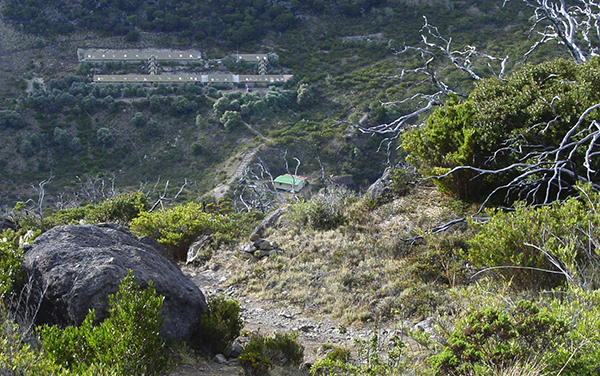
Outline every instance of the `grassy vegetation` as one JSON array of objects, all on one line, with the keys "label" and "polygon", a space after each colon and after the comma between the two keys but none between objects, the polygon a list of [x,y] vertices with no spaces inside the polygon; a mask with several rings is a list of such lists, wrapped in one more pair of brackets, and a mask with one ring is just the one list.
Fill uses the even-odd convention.
[{"label": "grassy vegetation", "polygon": [[[196,85],[143,87],[132,85],[101,86],[90,84],[88,74],[96,73],[140,71],[139,64],[110,63],[105,65],[78,64],[75,60],[76,38],[89,38],[114,33],[124,35],[132,30],[140,32],[140,45],[117,38],[93,39],[99,43],[116,48],[150,45],[201,49],[210,57],[222,58],[233,51],[227,44],[234,40],[236,50],[251,52],[260,49],[253,43],[259,39],[280,57],[269,69],[292,71],[295,79],[282,90],[298,93],[307,87],[312,94],[293,98],[294,102],[285,106],[275,103],[239,103],[241,118],[272,140],[270,145],[302,160],[303,174],[316,177],[322,165],[327,175],[351,174],[360,187],[365,187],[379,176],[386,162],[385,151],[378,151],[381,139],[365,137],[340,123],[340,119],[371,125],[390,120],[410,109],[404,105],[380,106],[381,102],[393,101],[422,89],[422,76],[400,80],[388,78],[399,73],[402,68],[416,68],[421,60],[417,55],[392,53],[403,45],[418,45],[423,14],[445,34],[453,36],[457,48],[473,43],[490,54],[518,56],[527,50],[527,8],[517,2],[503,8],[492,2],[482,2],[475,5],[453,2],[418,5],[389,0],[293,3],[289,8],[260,1],[247,8],[243,23],[239,22],[240,6],[230,3],[208,9],[200,4],[170,8],[167,2],[158,6],[142,2],[134,8],[112,3],[89,17],[96,18],[114,8],[130,16],[114,20],[118,25],[105,30],[106,23],[74,21],[71,30],[65,30],[43,11],[47,5],[37,1],[19,2],[7,1],[4,6],[5,17],[31,27],[26,30],[36,33],[38,23],[55,32],[52,37],[31,37],[30,46],[37,53],[22,64],[11,53],[3,57],[11,68],[0,73],[0,80],[43,78],[46,86],[34,85],[30,94],[12,90],[16,85],[4,85],[8,91],[0,106],[1,111],[15,111],[22,119],[19,127],[4,127],[5,137],[16,142],[0,142],[0,161],[8,183],[0,203],[8,206],[30,194],[25,188],[54,175],[53,185],[48,187],[48,197],[78,194],[78,176],[112,176],[121,192],[152,184],[159,178],[182,184],[187,178],[190,196],[199,197],[219,182],[218,165],[230,158],[238,147],[260,141],[231,114],[227,119],[212,108],[222,88],[201,87]],[[438,68],[454,89],[469,90],[471,84],[466,78],[447,69],[447,62],[439,61]],[[146,33],[142,31],[161,31],[166,19],[188,19],[187,11],[197,15],[164,34]],[[76,18],[84,5],[67,1],[60,9],[66,19]],[[212,18],[208,25],[195,25],[205,12],[229,16]],[[343,37],[383,33],[383,37],[351,40]],[[276,159],[268,161],[274,170],[283,170],[283,162]],[[290,11],[297,16],[289,25],[285,20]],[[68,58],[56,63],[56,51]],[[132,121],[140,113],[146,121]],[[514,58],[508,64],[516,64],[520,59]],[[555,51],[544,51],[539,55],[544,56]],[[338,155],[347,156],[341,164]],[[191,66],[193,70],[206,68]]]},{"label": "grassy vegetation", "polygon": [[[449,197],[398,169],[392,175],[392,196],[377,201],[334,186],[288,202],[290,208],[278,227],[267,230],[265,237],[281,246],[281,252],[259,260],[238,257],[240,247],[264,213],[235,213],[227,200],[215,204],[198,199],[212,187],[226,180],[225,161],[251,145],[265,144],[258,154],[274,174],[286,172],[284,159],[299,158],[303,173],[318,182],[321,170],[326,177],[349,173],[363,189],[389,164],[404,158],[405,150],[379,152],[384,137],[365,137],[348,123],[372,125],[388,122],[412,109],[405,103],[381,105],[426,90],[421,77],[392,78],[404,68],[413,69],[423,64],[418,54],[395,54],[403,44],[417,44],[423,15],[443,33],[454,34],[458,48],[471,43],[495,55],[521,55],[526,49],[528,10],[516,3],[504,8],[486,0],[475,4],[448,1],[419,6],[397,1],[343,1],[327,3],[317,0],[288,7],[257,1],[267,11],[239,19],[240,7],[226,13],[227,4],[219,1],[216,13],[230,16],[202,26],[182,21],[183,29],[164,30],[173,20],[187,18],[182,9],[152,9],[145,3],[112,31],[127,36],[115,44],[128,47],[146,44],[206,49],[210,56],[225,56],[232,42],[248,42],[243,48],[258,48],[258,39],[281,57],[271,70],[291,69],[295,79],[281,88],[259,88],[253,93],[193,85],[171,86],[92,85],[87,76],[95,71],[142,69],[121,64],[99,67],[68,62],[66,68],[49,68],[47,53],[67,54],[67,46],[55,35],[73,32],[52,23],[53,37],[32,39],[29,46],[39,43],[40,53],[28,64],[7,64],[0,83],[12,82],[0,102],[0,165],[3,181],[0,202],[16,208],[7,211],[21,230],[0,235],[0,326],[0,373],[17,371],[26,374],[149,374],[163,372],[165,347],[151,332],[140,332],[134,324],[140,316],[148,318],[147,329],[160,324],[158,296],[136,290],[130,280],[123,283],[125,291],[113,300],[115,307],[140,309],[134,315],[116,316],[96,326],[92,316],[79,328],[60,329],[47,327],[30,333],[14,319],[11,303],[19,277],[22,237],[31,228],[32,235],[58,224],[111,221],[130,226],[134,234],[154,236],[175,259],[183,259],[189,245],[203,235],[210,239],[200,262],[219,256],[240,294],[296,308],[304,315],[331,316],[344,327],[382,327],[403,334],[387,343],[377,336],[353,349],[336,349],[313,365],[312,375],[332,374],[594,375],[600,353],[598,219],[600,196],[588,187],[573,185],[583,199],[557,202],[542,209],[516,205],[514,212],[489,211],[485,222],[475,217],[442,233],[431,233],[439,225],[474,212],[473,206]],[[443,162],[464,163],[475,155],[487,159],[487,152],[471,153],[473,144],[456,122],[476,115],[470,105],[453,101],[430,118],[443,124],[428,140],[406,138],[423,157],[432,153]],[[274,367],[297,367],[303,354],[293,334],[270,336],[252,335],[240,361],[248,375],[266,374]],[[213,297],[202,325],[209,352],[225,351],[242,330],[239,303]],[[38,28],[44,23],[43,3],[5,1],[4,16]],[[436,67],[455,90],[472,91],[471,82],[443,61]],[[174,196],[184,180],[189,183],[176,201],[150,211],[152,196]],[[525,69],[508,82],[528,86],[525,77],[555,64],[570,69],[568,64],[556,62]],[[509,87],[502,81],[489,81],[474,91],[480,99]],[[570,102],[576,107],[590,100],[594,85],[575,90]],[[46,77],[46,84],[24,94],[25,77]],[[426,318],[434,323],[434,333],[412,330],[412,325]],[[514,101],[507,95],[505,103],[491,98],[496,107],[480,105],[503,114]],[[557,57],[553,47],[545,46],[532,60]],[[77,15],[78,5],[67,1],[65,19]],[[577,83],[575,79],[546,86],[553,89]],[[528,101],[541,96],[520,97],[526,109],[535,110]],[[343,38],[384,32],[384,37]],[[106,34],[105,25],[91,24],[94,31]],[[107,334],[115,330],[123,334],[118,342]],[[590,78],[589,66],[579,66],[580,73]],[[145,30],[170,32],[151,37]],[[549,100],[570,91],[548,93]],[[129,348],[140,350],[123,361]],[[497,127],[500,142],[504,140],[503,128]],[[192,26],[205,34],[189,34]],[[491,112],[485,120],[500,120]],[[443,191],[457,194],[461,187]],[[46,186],[36,185],[51,176]],[[46,202],[39,195],[45,186]]]},{"label": "grassy vegetation", "polygon": [[[406,175],[394,173],[394,178],[401,187],[394,197],[379,203],[339,189],[327,189],[310,199],[294,203],[278,228],[269,230],[264,236],[280,245],[282,251],[258,262],[237,258],[239,246],[259,217],[249,214],[243,222],[224,206],[218,208],[186,203],[158,213],[149,213],[143,207],[131,215],[130,223],[134,229],[142,223],[155,224],[147,228],[167,247],[176,236],[196,236],[210,231],[222,241],[219,254],[231,274],[229,283],[237,286],[240,294],[297,308],[304,315],[329,316],[340,321],[341,327],[370,327],[374,324],[396,331],[402,336],[388,343],[377,337],[368,342],[357,343],[348,357],[344,348],[316,363],[311,372],[315,374],[420,374],[428,372],[436,374],[499,375],[518,370],[550,375],[593,375],[599,348],[596,341],[600,324],[596,292],[598,260],[595,248],[597,227],[594,214],[598,209],[599,195],[582,188],[588,202],[569,201],[545,208],[521,208],[512,213],[490,212],[488,223],[472,222],[443,233],[419,239],[415,235],[424,235],[441,223],[469,212],[471,208],[462,202],[443,196],[432,187],[406,182]],[[291,335],[270,338],[260,335],[251,338],[240,361],[249,375],[265,374],[273,367],[288,367],[301,359],[301,349]],[[239,303],[214,297],[204,321],[205,336],[215,352],[226,349],[241,330]],[[37,364],[45,370],[72,368],[51,353],[47,354],[16,339],[2,353],[15,364],[41,359]],[[105,330],[90,323],[63,333],[54,328],[40,331],[42,343],[56,343],[88,331],[84,337],[94,339],[88,346],[103,348],[95,338]],[[86,207],[80,220],[89,220],[84,213],[97,213],[101,209],[119,219],[136,207],[122,203],[143,203],[139,195],[128,195],[94,208]],[[121,363],[98,363],[92,359],[104,359],[85,350],[86,369],[103,369],[102,374],[119,374]],[[222,218],[214,224],[233,222],[241,231],[224,238],[218,233],[224,229],[202,226],[207,217]],[[79,218],[77,210],[47,215],[50,224]],[[409,329],[424,318],[434,322],[435,334]],[[541,276],[562,273],[562,278],[552,280],[553,290],[540,289],[540,284],[547,284]],[[524,277],[529,265],[549,269],[534,277]],[[550,254],[556,262],[544,265],[530,264],[544,255]],[[535,253],[539,258],[521,257],[519,251]],[[573,221],[569,226],[561,226],[562,217]],[[15,252],[17,246],[7,240],[7,248]],[[513,257],[510,261],[495,258],[503,255]],[[500,269],[486,269],[495,266],[513,266]],[[14,350],[26,358],[14,358]],[[181,229],[181,223],[188,223],[191,227]],[[8,258],[7,270],[14,268]]]}]

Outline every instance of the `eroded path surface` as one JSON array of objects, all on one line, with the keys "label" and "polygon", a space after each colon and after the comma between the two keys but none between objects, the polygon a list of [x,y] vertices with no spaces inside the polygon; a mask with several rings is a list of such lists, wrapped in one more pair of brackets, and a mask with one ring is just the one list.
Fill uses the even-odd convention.
[{"label": "eroded path surface", "polygon": [[[284,306],[277,302],[269,302],[259,301],[251,297],[244,296],[241,288],[228,285],[229,272],[220,262],[212,262],[202,267],[183,267],[184,272],[206,295],[217,294],[224,294],[238,300],[241,304],[246,331],[272,335],[276,333],[282,333],[298,332],[298,337],[297,341],[304,346],[305,363],[311,364],[323,355],[318,351],[323,344],[329,344],[353,350],[356,339],[367,341],[371,337],[375,329],[371,324],[362,328],[346,327],[341,326],[339,322],[329,318],[315,318],[304,315],[301,308],[292,306]],[[230,360],[225,364],[219,364],[213,361],[207,361],[184,365],[180,367],[169,376],[240,375],[244,372],[235,360]],[[387,337],[402,331],[388,328],[379,328],[378,332],[381,337]]]},{"label": "eroded path surface", "polygon": [[231,174],[227,181],[221,184],[214,188],[213,193],[215,199],[217,202],[220,198],[224,197],[229,190],[231,185],[235,183],[242,175],[255,157],[256,153],[260,150],[260,146],[249,149],[245,152],[239,163]]}]

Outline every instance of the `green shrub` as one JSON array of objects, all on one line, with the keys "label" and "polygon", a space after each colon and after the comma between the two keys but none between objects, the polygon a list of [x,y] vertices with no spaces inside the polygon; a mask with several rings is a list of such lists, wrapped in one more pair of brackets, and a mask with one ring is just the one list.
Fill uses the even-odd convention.
[{"label": "green shrub", "polygon": [[243,320],[240,314],[240,306],[238,301],[228,299],[224,296],[210,296],[208,299],[208,311],[201,316],[199,329],[201,341],[200,345],[213,354],[227,354],[234,340],[238,337],[243,326]]},{"label": "green shrub", "polygon": [[389,340],[387,353],[384,357],[381,350],[382,344],[376,332],[369,341],[355,340],[358,350],[359,359],[356,361],[352,361],[347,350],[336,348],[324,358],[318,361],[310,368],[310,375],[328,376],[341,375],[370,375],[374,376],[399,375],[408,368],[408,362],[406,346],[397,335],[393,335]]},{"label": "green shrub", "polygon": [[[22,338],[17,324],[10,320],[5,316],[4,307],[0,312],[0,319],[2,322],[0,325],[0,374],[5,375],[40,376],[66,376],[72,374],[62,367],[56,364],[43,353],[31,346],[32,345]],[[108,375],[106,374],[96,373],[96,375]]]},{"label": "green shrub", "polygon": [[[402,146],[409,154],[407,161],[418,169],[423,176],[433,176],[445,174],[456,166],[471,166],[482,169],[499,170],[517,163],[534,163],[545,162],[542,175],[546,173],[545,168],[552,168],[554,160],[550,159],[532,162],[533,152],[558,146],[587,108],[600,102],[600,59],[591,59],[587,63],[577,64],[573,61],[557,60],[525,67],[506,80],[494,78],[479,81],[468,100],[462,103],[455,97],[446,103],[445,107],[436,111],[428,118],[426,126],[406,133]],[[514,168],[502,173],[481,175],[471,170],[460,170],[440,180],[434,180],[441,190],[468,201],[481,201],[496,188],[508,183],[524,170]],[[580,150],[571,156],[573,173],[585,176],[587,170],[584,151]],[[574,142],[586,136],[583,130],[590,122],[598,119],[598,110],[589,114],[580,128],[582,132],[568,140]],[[561,178],[562,184],[569,186],[575,184],[577,177],[567,177],[565,173]],[[536,199],[534,192],[532,188],[528,192],[528,199]],[[537,193],[541,197],[546,194],[546,186]],[[590,170],[597,170],[597,161],[593,161]],[[507,196],[508,201],[515,200],[514,196]],[[536,174],[527,178],[542,177]]]},{"label": "green shrub", "polygon": [[234,232],[228,220],[227,216],[216,213],[208,213],[203,210],[203,203],[190,202],[176,206],[170,209],[161,210],[154,212],[143,212],[136,218],[131,221],[131,228],[136,235],[141,236],[149,236],[153,237],[163,245],[175,260],[185,259],[189,245],[202,235],[207,234],[223,233]]},{"label": "green shrub", "polygon": [[273,337],[263,336],[257,333],[252,335],[249,343],[244,347],[243,351],[238,360],[247,375],[256,376],[269,374],[268,370],[275,365],[279,366],[300,365],[304,358],[304,347],[296,342],[297,334],[293,333],[283,334],[277,334]]},{"label": "green shrub", "polygon": [[22,258],[22,249],[19,248],[19,235],[22,235],[22,231],[18,232],[9,229],[0,233],[0,306],[2,301],[11,290],[14,284],[20,281],[22,276],[22,270],[21,266]]},{"label": "green shrub", "polygon": [[436,375],[471,375],[473,371],[481,372],[485,370],[489,372],[496,367],[509,365],[521,360],[533,357],[552,357],[556,348],[565,342],[565,335],[568,329],[568,321],[558,318],[556,314],[546,309],[539,309],[532,301],[522,300],[511,311],[505,312],[497,308],[489,308],[471,313],[451,335],[447,340],[448,344],[440,354],[430,357],[429,361],[433,368]]},{"label": "green shrub", "polygon": [[[589,288],[598,288],[600,281],[596,275],[600,264],[600,259],[595,245],[600,236],[600,218],[596,215],[600,202],[600,194],[591,192],[586,188],[580,188],[585,200],[570,199],[563,203],[556,202],[550,206],[536,208],[517,205],[515,212],[490,211],[488,220],[484,223],[470,223],[479,232],[469,241],[471,248],[465,256],[472,262],[479,266],[498,267],[493,271],[507,280],[512,280],[516,287],[554,286],[564,281]],[[548,271],[531,270],[534,268]]]},{"label": "green shrub", "polygon": [[103,146],[110,147],[114,145],[115,141],[115,137],[111,130],[107,128],[102,127],[97,130],[97,143]]},{"label": "green shrub", "polygon": [[329,187],[318,194],[314,196],[308,201],[295,204],[291,206],[291,215],[293,220],[298,226],[303,227],[307,226],[314,229],[324,230],[328,230],[336,228],[341,225],[346,224],[348,220],[345,214],[346,209],[353,196],[351,192],[345,188],[335,187]]},{"label": "green shrub", "polygon": [[406,168],[397,168],[399,169],[394,169],[390,172],[391,186],[392,193],[396,196],[404,196],[408,194],[410,190],[410,184],[415,180],[414,172]]},{"label": "green shrub", "polygon": [[39,331],[44,350],[55,363],[77,373],[84,372],[91,367],[107,367],[113,370],[116,374],[125,376],[134,375],[158,375],[168,367],[169,357],[165,343],[160,336],[160,328],[164,320],[160,315],[164,298],[158,295],[150,283],[147,289],[141,291],[131,272],[121,281],[119,292],[109,297],[110,303],[109,317],[97,326],[94,326],[95,315],[92,309],[80,326],[61,329],[56,326],[42,326]]},{"label": "green shrub", "polygon": [[26,124],[23,118],[19,112],[11,110],[0,110],[0,128],[12,128],[19,129],[25,127]]},{"label": "green shrub", "polygon": [[598,374],[598,359],[600,359],[600,291],[585,291],[579,288],[573,288],[561,293],[559,297],[550,301],[549,306],[558,319],[569,324],[569,330],[565,337],[565,341],[555,348],[551,356],[544,359],[550,370],[562,370],[561,376],[590,376]]},{"label": "green shrub", "polygon": [[87,207],[85,210],[86,220],[93,222],[116,222],[124,225],[131,221],[142,213],[147,211],[149,208],[149,204],[146,196],[143,192],[135,192],[125,193],[95,206]]},{"label": "green shrub", "polygon": [[82,207],[77,208],[69,209],[63,209],[48,215],[44,220],[46,228],[51,228],[56,226],[77,224],[81,221],[85,219],[86,213],[86,209]]}]

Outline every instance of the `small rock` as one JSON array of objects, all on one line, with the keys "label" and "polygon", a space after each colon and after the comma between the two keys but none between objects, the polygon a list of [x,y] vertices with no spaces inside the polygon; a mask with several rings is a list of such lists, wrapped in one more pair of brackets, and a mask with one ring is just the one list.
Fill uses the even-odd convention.
[{"label": "small rock", "polygon": [[215,361],[219,363],[220,364],[224,364],[228,361],[227,360],[224,355],[220,354],[217,354],[215,357]]},{"label": "small rock", "polygon": [[300,327],[299,326],[299,330],[303,332],[307,333],[314,329],[314,326],[310,325],[304,325]]},{"label": "small rock", "polygon": [[418,329],[425,332],[430,335],[434,336],[435,334],[434,327],[433,329],[434,324],[432,320],[428,318],[428,319],[422,321],[418,323],[413,328]]},{"label": "small rock", "polygon": [[257,250],[254,254],[257,258],[261,258],[266,257],[271,255],[270,251],[262,250],[258,251]]},{"label": "small rock", "polygon": [[189,246],[187,254],[186,264],[189,264],[194,262],[200,255],[202,251],[202,250],[207,244],[210,239],[210,235],[204,235],[204,236],[200,238]]},{"label": "small rock", "polygon": [[253,244],[245,244],[240,250],[240,252],[247,253],[254,253],[256,249]]},{"label": "small rock", "polygon": [[254,247],[259,250],[263,250],[268,251],[272,249],[273,248],[271,244],[268,240],[264,239],[259,239],[253,243]]},{"label": "small rock", "polygon": [[228,357],[231,358],[237,358],[241,355],[242,351],[242,346],[237,342],[235,342],[232,346],[228,354]]},{"label": "small rock", "polygon": [[290,207],[286,205],[272,212],[264,218],[261,222],[253,231],[250,236],[251,241],[257,240],[264,235],[266,229],[275,227],[278,225],[279,221],[283,214],[285,214]]}]

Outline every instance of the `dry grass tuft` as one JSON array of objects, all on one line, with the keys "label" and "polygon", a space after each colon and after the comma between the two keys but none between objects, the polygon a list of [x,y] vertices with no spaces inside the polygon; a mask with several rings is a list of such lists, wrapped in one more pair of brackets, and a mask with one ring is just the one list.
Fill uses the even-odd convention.
[{"label": "dry grass tuft", "polygon": [[258,261],[239,260],[233,265],[234,271],[230,283],[243,287],[245,293],[254,295],[258,299],[297,305],[306,313],[317,315],[328,315],[340,319],[347,325],[361,325],[365,322],[377,322],[395,317],[408,318],[417,321],[435,313],[447,313],[450,302],[446,295],[448,287],[448,278],[429,278],[424,275],[440,273],[440,265],[432,265],[433,270],[422,272],[430,266],[414,267],[420,263],[429,264],[429,258],[419,256],[430,251],[430,246],[424,242],[418,243],[406,243],[403,239],[422,233],[438,225],[455,214],[450,200],[444,198],[436,190],[422,189],[409,196],[403,197],[370,211],[367,203],[357,199],[345,209],[346,223],[334,229],[324,231],[307,228],[300,228],[292,218],[282,228],[267,234],[267,238],[278,243],[282,247],[283,253]]}]

